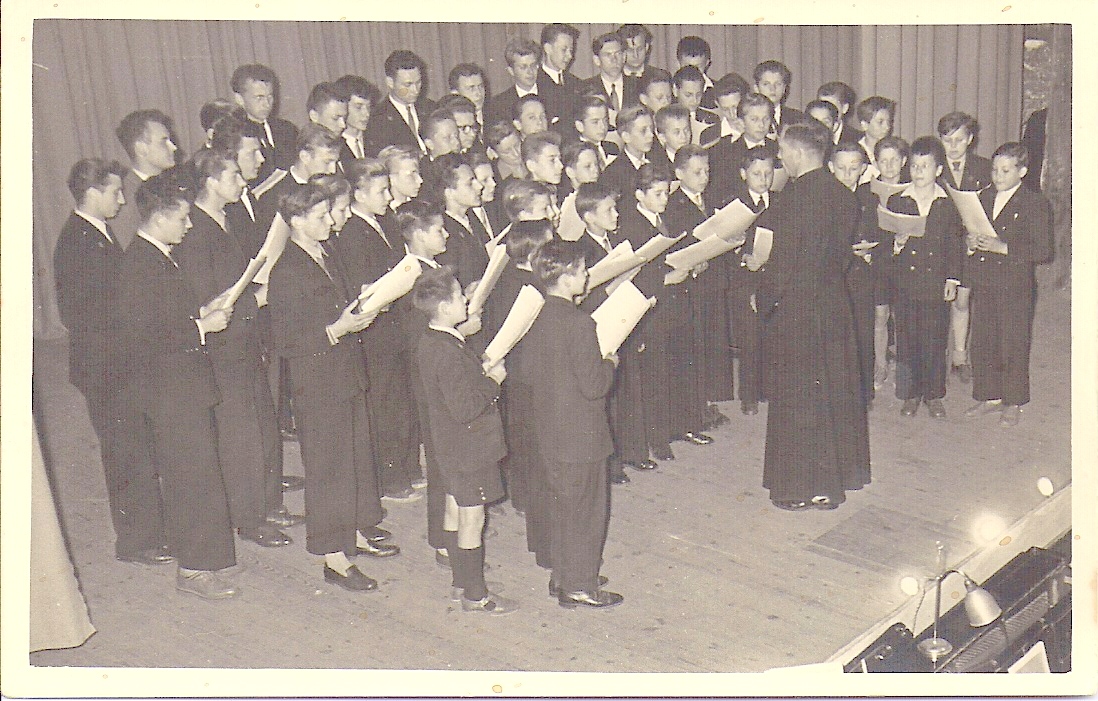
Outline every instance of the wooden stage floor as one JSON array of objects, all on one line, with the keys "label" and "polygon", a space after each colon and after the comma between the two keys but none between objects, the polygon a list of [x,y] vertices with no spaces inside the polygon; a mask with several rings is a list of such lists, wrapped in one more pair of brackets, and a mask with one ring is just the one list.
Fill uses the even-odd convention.
[{"label": "wooden stage floor", "polygon": [[[750,672],[826,661],[911,601],[897,586],[902,575],[933,576],[936,540],[946,544],[948,564],[959,562],[984,546],[973,527],[982,514],[992,514],[1006,528],[1046,502],[1035,484],[1044,475],[1059,489],[1071,482],[1070,293],[1042,288],[1032,354],[1033,399],[1015,430],[1002,429],[995,418],[964,419],[971,388],[950,377],[946,401],[949,421],[901,417],[891,380],[871,413],[872,483],[834,512],[787,513],[773,508],[760,484],[766,407],[756,417],[741,416],[737,402],[722,405],[732,422],[713,433],[717,441],[708,448],[673,444],[678,458],[652,473],[631,473],[632,483],[612,489],[612,515],[602,571],[626,598],[623,606],[607,611],[565,611],[546,595],[547,575],[526,551],[523,521],[511,510],[490,522],[499,535],[487,540],[488,579],[503,583],[505,596],[521,601],[521,612],[499,619],[465,615],[448,601],[449,574],[436,566],[425,538],[425,502],[388,506],[387,526],[404,552],[397,558],[359,563],[382,584],[378,592],[358,596],[323,583],[320,559],[304,551],[304,527],[290,529],[294,545],[272,551],[238,540],[240,598],[212,603],[176,593],[173,567],[150,569],[115,561],[98,448],[79,394],[65,380],[64,342],[40,342],[35,349],[35,381],[45,450],[57,484],[65,529],[96,633],[80,648],[34,653],[33,666],[399,670],[490,670],[596,672]],[[931,623],[932,594],[917,620],[904,619],[917,632]],[[296,444],[287,444],[287,473],[302,474]],[[301,511],[301,492],[287,495],[287,504]]]}]

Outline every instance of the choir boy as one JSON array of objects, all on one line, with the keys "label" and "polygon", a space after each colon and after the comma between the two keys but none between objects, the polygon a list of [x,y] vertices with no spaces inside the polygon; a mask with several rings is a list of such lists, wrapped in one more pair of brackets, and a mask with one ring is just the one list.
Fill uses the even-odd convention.
[{"label": "choir boy", "polygon": [[244,109],[250,124],[254,126],[261,143],[264,164],[254,180],[248,182],[254,188],[267,179],[275,169],[288,169],[296,157],[295,147],[298,129],[292,122],[276,116],[277,108],[278,82],[276,75],[269,67],[261,64],[249,64],[238,67],[231,76],[230,84],[234,101]]}]

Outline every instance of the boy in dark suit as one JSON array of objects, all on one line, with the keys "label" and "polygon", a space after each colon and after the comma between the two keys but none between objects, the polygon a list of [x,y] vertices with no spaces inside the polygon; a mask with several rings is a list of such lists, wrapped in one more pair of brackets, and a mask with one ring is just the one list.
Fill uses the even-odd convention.
[{"label": "boy in dark suit", "polygon": [[129,461],[120,449],[118,416],[120,409],[118,388],[123,384],[126,368],[120,364],[111,314],[114,308],[114,284],[124,251],[108,223],[123,205],[122,178],[128,170],[122,164],[95,158],[78,161],[69,173],[68,184],[77,206],[66,222],[54,250],[54,268],[58,310],[69,335],[69,380],[86,399],[89,417],[98,438],[107,487],[108,502],[116,537],[115,555],[119,560],[152,565],[173,563],[166,544],[159,486],[150,455]]},{"label": "boy in dark suit", "polygon": [[488,82],[484,69],[479,65],[472,63],[460,63],[451,70],[448,76],[448,85],[450,92],[465,97],[475,106],[475,115],[479,132],[482,133],[489,125],[486,119],[485,109],[488,92]]},{"label": "boy in dark suit", "polygon": [[[975,118],[963,112],[955,111],[945,115],[938,121],[937,132],[944,148],[946,161],[942,176],[942,182],[956,189],[968,191],[981,191],[991,184],[991,161],[976,154],[971,148],[979,133],[979,124]],[[953,341],[951,351],[951,372],[966,384],[972,380],[972,368],[969,362],[968,341],[970,330],[970,313],[969,309],[970,289],[965,279],[965,275],[973,259],[966,257],[962,272],[962,284],[957,290],[956,298],[950,306],[950,328]]]},{"label": "boy in dark suit", "polygon": [[710,44],[703,38],[691,35],[681,38],[676,46],[676,59],[679,70],[687,66],[693,66],[701,72],[703,83],[702,87],[703,93],[701,100],[701,106],[709,111],[715,107],[715,100],[711,92],[714,83],[707,74],[708,69],[711,65],[712,55]]},{"label": "boy in dark suit", "polygon": [[717,80],[712,91],[716,104],[713,112],[720,118],[718,123],[712,124],[701,133],[699,143],[704,147],[709,148],[720,140],[735,141],[743,132],[743,123],[738,114],[738,108],[743,96],[750,92],[746,80],[736,73],[732,72]]},{"label": "boy in dark suit", "polygon": [[118,139],[129,157],[131,168],[123,177],[122,184],[124,203],[115,217],[112,228],[123,248],[127,248],[134,236],[140,223],[140,216],[136,204],[136,192],[140,184],[174,166],[178,149],[174,141],[171,119],[160,110],[149,109],[131,112],[121,122],[115,132]]},{"label": "boy in dark suit", "polygon": [[326,81],[314,85],[309,94],[306,105],[306,110],[310,123],[317,124],[327,129],[334,137],[341,138],[346,127],[347,105],[347,96],[332,83]]},{"label": "boy in dark suit", "polygon": [[991,178],[993,187],[981,192],[980,199],[998,237],[967,234],[965,241],[971,251],[972,327],[973,397],[979,402],[966,412],[966,416],[976,416],[1001,410],[1000,424],[1009,428],[1018,424],[1022,405],[1029,402],[1029,356],[1034,305],[1036,294],[1035,265],[1049,261],[1052,256],[1051,210],[1044,196],[1022,184],[1028,165],[1028,153],[1021,143],[1009,142],[1000,146],[993,155]]},{"label": "boy in dark suit", "polygon": [[865,135],[858,129],[847,124],[849,112],[856,104],[856,92],[848,85],[840,81],[830,81],[820,86],[817,91],[816,98],[830,103],[835,106],[839,114],[837,134],[834,138],[835,143],[845,140],[856,142]]},{"label": "boy in dark suit", "polygon": [[376,109],[365,131],[365,151],[367,156],[373,156],[389,145],[406,145],[419,149],[421,153],[426,153],[426,149],[419,135],[421,121],[432,109],[431,104],[421,94],[426,65],[418,55],[408,50],[396,50],[389,54],[384,63],[385,79],[388,95]]},{"label": "boy in dark suit", "polygon": [[[688,122],[691,134],[692,143],[701,144],[701,133],[710,126],[717,123],[720,118],[713,112],[702,107],[703,98],[706,94],[705,77],[698,68],[692,65],[686,65],[679,69],[674,75],[672,80],[675,103],[686,109],[688,114]],[[711,88],[707,94],[712,98]]]},{"label": "boy in dark suit", "polygon": [[480,196],[483,188],[463,155],[449,154],[431,163],[428,168],[426,181],[429,190],[444,208],[444,226],[449,238],[445,251],[439,255],[438,262],[442,265],[450,265],[464,288],[482,277],[488,262],[488,256],[486,252],[487,235],[480,220],[470,214],[470,209],[481,204]]},{"label": "boy in dark suit", "polygon": [[624,75],[623,70],[624,63],[623,42],[620,36],[615,33],[605,33],[592,40],[593,61],[598,71],[596,75],[581,84],[580,93],[602,96],[608,105],[610,125],[615,125],[617,115],[622,109],[637,103],[637,85],[636,78]]},{"label": "boy in dark suit", "polygon": [[249,184],[254,186],[264,181],[277,168],[285,170],[294,162],[298,128],[293,123],[275,116],[277,109],[278,83],[275,73],[267,66],[260,64],[249,64],[238,67],[231,76],[230,85],[235,102],[245,110],[248,120],[256,127],[264,158],[264,166]]},{"label": "boy in dark suit", "polygon": [[563,173],[563,165],[561,161],[560,136],[555,132],[547,131],[532,135],[524,140],[521,147],[523,161],[531,181],[545,184],[552,194],[552,205],[559,210],[560,200],[559,187]]},{"label": "boy in dark suit", "polygon": [[605,169],[600,177],[599,182],[633,200],[635,189],[635,180],[640,167],[649,162],[647,155],[652,149],[655,139],[653,116],[643,107],[638,105],[622,111],[618,119],[618,132],[623,142],[622,154],[618,157]]},{"label": "boy in dark suit", "polygon": [[673,171],[676,154],[682,147],[692,143],[692,127],[690,114],[686,107],[680,104],[674,104],[660,110],[655,116],[655,130],[659,148],[653,148],[649,153],[650,162],[669,171]]},{"label": "boy in dark suit", "polygon": [[357,299],[350,294],[342,267],[336,259],[327,257],[323,244],[329,237],[334,224],[328,194],[320,184],[308,183],[285,197],[279,210],[292,231],[284,253],[271,272],[268,294],[276,351],[287,360],[308,486],[305,493],[307,521],[306,550],[325,557],[324,580],[354,592],[375,590],[378,583],[351,564],[348,558],[363,550],[372,555],[396,555],[400,549],[384,543],[375,545],[368,539],[382,519],[373,459],[366,397],[367,381],[364,361],[356,334],[371,323],[375,316],[356,313]]},{"label": "boy in dark suit", "polygon": [[891,134],[894,122],[896,102],[886,97],[875,95],[862,100],[857,107],[857,117],[863,136],[858,142],[862,147],[866,154],[869,164],[862,176],[861,182],[868,182],[879,175],[879,170],[876,166],[875,157],[877,142]]},{"label": "boy in dark suit", "polygon": [[235,552],[221,469],[218,460],[212,408],[221,400],[205,347],[210,335],[227,327],[232,311],[220,297],[200,301],[188,287],[185,275],[171,255],[172,247],[180,243],[190,227],[190,197],[174,178],[160,174],[140,186],[136,197],[141,222],[134,240],[116,271],[112,325],[117,329],[120,366],[126,368],[119,413],[115,417],[125,459],[150,460],[163,490],[164,520],[169,548],[179,563],[176,589],[208,599],[229,599],[240,592],[217,572],[236,564]]},{"label": "boy in dark suit", "polygon": [[792,72],[784,63],[774,60],[767,60],[758,64],[753,71],[754,90],[768,98],[774,106],[774,132],[775,136],[779,135],[784,127],[804,120],[804,112],[785,105],[792,79]]},{"label": "boy in dark suit", "polygon": [[575,300],[586,289],[587,273],[582,253],[567,242],[551,241],[537,252],[532,265],[546,295],[546,303],[524,340],[523,374],[530,379],[532,395],[541,398],[536,410],[537,440],[551,497],[552,540],[550,549],[553,568],[549,588],[564,608],[581,606],[604,608],[622,603],[622,595],[600,589],[599,568],[610,515],[606,461],[613,448],[607,417],[606,397],[613,382],[617,356],[601,357],[593,319],[575,307]]},{"label": "boy in dark suit", "polygon": [[653,74],[640,79],[638,83],[638,103],[647,109],[649,113],[654,115],[661,109],[673,103],[674,99],[672,80],[671,75]]},{"label": "boy in dark suit", "polygon": [[506,375],[502,362],[490,367],[465,345],[465,338],[455,327],[467,319],[467,300],[452,272],[445,267],[426,271],[417,280],[412,293],[412,304],[430,318],[427,330],[420,335],[413,354],[417,384],[415,395],[426,420],[425,450],[438,466],[445,498],[443,531],[453,573],[451,599],[461,601],[463,611],[503,615],[518,609],[516,605],[488,591],[484,578],[484,553],[482,535],[485,524],[485,506],[504,497],[498,462],[507,454],[498,404],[501,383]]},{"label": "boy in dark suit", "polygon": [[298,134],[296,144],[296,158],[286,171],[280,171],[264,183],[268,188],[257,191],[258,200],[257,221],[259,229],[265,237],[277,213],[280,201],[289,194],[303,186],[314,175],[336,173],[341,139],[325,127],[315,123],[309,123]]},{"label": "boy in dark suit", "polygon": [[339,161],[341,169],[345,170],[352,160],[366,158],[364,134],[369,122],[372,112],[380,103],[380,91],[374,84],[360,76],[348,74],[341,77],[332,84],[347,105],[346,125],[341,135],[344,141],[340,152]]},{"label": "boy in dark suit", "polygon": [[507,66],[507,71],[514,81],[512,86],[499,92],[488,100],[485,115],[489,126],[501,120],[511,121],[514,102],[528,94],[545,99],[545,95],[541,94],[538,76],[539,72],[538,66],[541,59],[541,49],[536,43],[528,39],[515,37],[508,42],[504,50],[504,56]]},{"label": "boy in dark suit", "polygon": [[605,169],[620,153],[620,147],[613,142],[606,139],[610,128],[609,110],[605,100],[597,95],[587,95],[579,100],[576,114],[575,127],[581,142],[589,144],[595,149],[598,157],[600,171]]},{"label": "boy in dark suit", "polygon": [[948,303],[954,298],[961,274],[963,226],[955,205],[937,182],[943,170],[944,150],[935,137],[921,137],[912,142],[910,161],[912,185],[888,198],[888,209],[901,214],[926,216],[925,235],[912,238],[895,235],[893,247],[897,292],[894,310],[896,321],[897,355],[896,386],[898,398],[904,401],[901,415],[914,416],[921,401],[925,403],[931,418],[943,419],[946,415],[942,400],[946,392],[945,360],[948,328]]},{"label": "boy in dark suit", "polygon": [[748,150],[758,147],[764,148],[772,155],[775,168],[779,166],[776,141],[766,136],[772,130],[774,106],[766,96],[756,93],[749,93],[744,96],[738,106],[738,113],[744,125],[744,130],[741,136],[733,141],[722,139],[710,148],[711,178],[713,183],[711,199],[716,207],[722,207],[732,201],[732,190],[740,179],[738,171]]},{"label": "boy in dark suit", "polygon": [[556,129],[568,127],[574,118],[574,102],[581,90],[581,80],[569,71],[575,54],[575,49],[579,31],[570,24],[553,23],[543,26],[540,36],[541,54],[540,69],[537,76],[537,84],[545,105],[550,124]]},{"label": "boy in dark suit", "polygon": [[618,28],[617,33],[624,43],[624,73],[640,81],[646,77],[655,75],[670,78],[670,73],[664,69],[649,65],[653,37],[652,33],[645,25],[637,24],[624,24]]}]

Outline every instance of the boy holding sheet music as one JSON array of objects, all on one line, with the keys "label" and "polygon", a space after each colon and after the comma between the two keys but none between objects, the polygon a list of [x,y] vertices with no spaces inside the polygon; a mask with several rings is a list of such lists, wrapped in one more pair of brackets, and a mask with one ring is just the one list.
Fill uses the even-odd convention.
[{"label": "boy holding sheet music", "polygon": [[622,595],[601,589],[599,571],[609,518],[607,460],[613,449],[605,400],[614,380],[617,355],[602,356],[593,319],[576,307],[576,300],[587,287],[587,272],[582,252],[569,242],[551,241],[539,249],[533,260],[533,269],[547,295],[544,306],[524,339],[522,362],[534,396],[540,398],[535,407],[534,425],[550,496],[551,553],[552,571],[548,589],[563,608],[606,608],[622,603]]},{"label": "boy holding sheet music", "polygon": [[897,343],[896,396],[903,401],[901,416],[915,416],[920,403],[925,403],[930,417],[938,419],[947,417],[942,401],[946,391],[946,372],[945,361],[949,318],[948,303],[954,299],[961,274],[962,244],[962,224],[956,207],[937,181],[943,171],[944,151],[936,138],[928,136],[914,140],[911,147],[910,167],[912,182],[906,189],[888,198],[888,211],[922,218],[923,234],[896,232],[893,245],[897,291],[894,307]]},{"label": "boy holding sheet music", "polygon": [[1021,406],[1029,402],[1029,355],[1033,314],[1036,292],[1035,265],[1052,259],[1051,213],[1049,203],[1042,194],[1021,183],[1028,170],[1028,152],[1023,144],[1008,141],[993,154],[991,178],[993,187],[980,192],[979,201],[996,234],[967,232],[965,242],[971,254],[970,275],[965,278],[972,288],[972,324],[973,398],[979,402],[965,413],[968,417],[1001,411],[1001,424],[1009,428],[1019,423]]},{"label": "boy holding sheet music", "polygon": [[427,330],[420,335],[412,355],[417,383],[415,394],[421,413],[426,417],[425,448],[429,460],[437,465],[440,485],[445,495],[443,533],[452,568],[451,600],[461,602],[463,611],[502,615],[515,611],[518,606],[488,591],[484,578],[484,553],[482,535],[485,523],[485,506],[504,497],[498,462],[507,454],[499,410],[500,385],[506,375],[502,361],[490,366],[481,362],[476,353],[466,346],[464,337],[455,327],[466,319],[467,300],[449,267],[427,270],[417,279],[411,295],[414,307],[430,319]]}]

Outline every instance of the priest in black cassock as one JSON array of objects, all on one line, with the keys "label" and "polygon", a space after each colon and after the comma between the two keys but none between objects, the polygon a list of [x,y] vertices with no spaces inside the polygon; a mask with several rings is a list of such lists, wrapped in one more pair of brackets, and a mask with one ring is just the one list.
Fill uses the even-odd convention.
[{"label": "priest in black cassock", "polygon": [[866,410],[861,399],[857,355],[851,311],[844,285],[844,271],[852,259],[849,238],[857,223],[859,209],[855,196],[824,167],[832,141],[823,125],[801,123],[786,127],[779,141],[780,158],[793,179],[756,223],[773,231],[773,248],[766,267],[761,273],[756,303],[763,326],[761,367],[769,403],[763,481],[775,506],[787,510],[834,509],[845,499],[844,490],[859,489],[871,481]]}]

